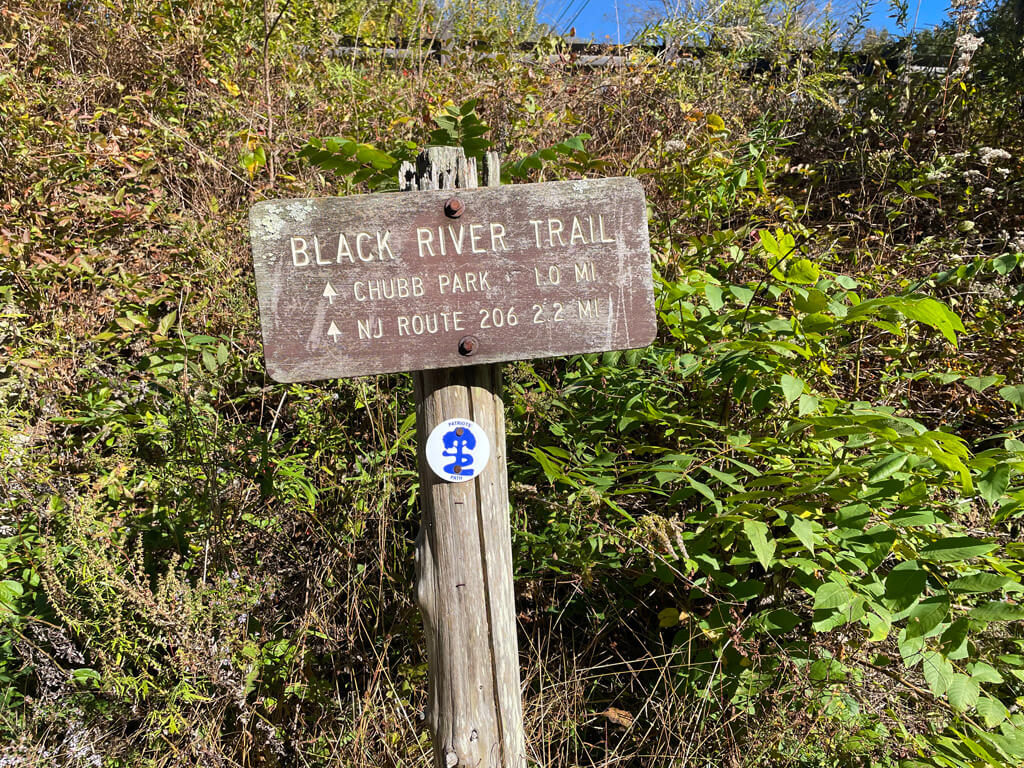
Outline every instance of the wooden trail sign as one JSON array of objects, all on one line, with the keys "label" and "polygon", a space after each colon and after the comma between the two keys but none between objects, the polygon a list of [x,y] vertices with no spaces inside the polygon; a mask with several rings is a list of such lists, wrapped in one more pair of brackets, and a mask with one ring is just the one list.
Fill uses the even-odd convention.
[{"label": "wooden trail sign", "polygon": [[259,202],[251,211],[252,241],[267,369],[273,380],[289,382],[439,368],[647,346],[656,335],[645,202],[641,184],[627,177],[477,189],[424,191],[416,195],[377,194],[338,198]]},{"label": "wooden trail sign", "polygon": [[[655,338],[655,324],[645,206],[641,185],[627,178],[529,185],[498,189],[498,155],[488,153],[483,171],[487,189],[477,190],[476,164],[456,148],[432,147],[400,169],[400,187],[410,194],[263,202],[252,209],[252,241],[267,369],[275,380],[289,382],[412,370],[416,403],[422,523],[416,543],[417,600],[423,617],[430,682],[428,718],[436,768],[526,768],[527,759],[523,727],[514,598],[504,416],[499,361],[646,346]],[[439,455],[452,462],[439,471],[429,462]],[[468,458],[473,475],[463,483],[461,473]]]}]

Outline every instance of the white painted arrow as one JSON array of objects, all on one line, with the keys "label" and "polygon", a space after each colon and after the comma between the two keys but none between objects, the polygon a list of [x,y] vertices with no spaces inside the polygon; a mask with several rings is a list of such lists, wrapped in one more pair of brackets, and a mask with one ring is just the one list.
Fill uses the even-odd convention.
[{"label": "white painted arrow", "polygon": [[322,295],[329,299],[329,303],[333,306],[333,300],[338,294],[328,281]]},{"label": "white painted arrow", "polygon": [[343,334],[338,328],[335,322],[332,321],[327,332],[333,339],[336,343],[339,336]]}]

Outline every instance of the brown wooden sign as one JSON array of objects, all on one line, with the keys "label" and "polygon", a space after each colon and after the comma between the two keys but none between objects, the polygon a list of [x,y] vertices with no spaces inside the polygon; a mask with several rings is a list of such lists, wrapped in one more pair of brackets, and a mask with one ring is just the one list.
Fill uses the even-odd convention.
[{"label": "brown wooden sign", "polygon": [[484,188],[262,202],[251,210],[251,233],[266,363],[270,376],[278,382],[295,382],[642,347],[652,343],[656,330],[645,200],[641,184],[632,178],[613,178]]}]

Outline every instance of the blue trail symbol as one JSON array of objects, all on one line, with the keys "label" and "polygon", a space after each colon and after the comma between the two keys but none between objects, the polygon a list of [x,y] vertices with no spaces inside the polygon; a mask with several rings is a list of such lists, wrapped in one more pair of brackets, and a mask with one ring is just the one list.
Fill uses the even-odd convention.
[{"label": "blue trail symbol", "polygon": [[474,471],[470,468],[473,463],[473,457],[470,451],[475,448],[477,441],[471,431],[462,427],[457,427],[443,435],[443,444],[447,450],[442,451],[442,456],[452,458],[453,462],[443,467],[444,471],[457,475],[463,475],[472,476]]}]

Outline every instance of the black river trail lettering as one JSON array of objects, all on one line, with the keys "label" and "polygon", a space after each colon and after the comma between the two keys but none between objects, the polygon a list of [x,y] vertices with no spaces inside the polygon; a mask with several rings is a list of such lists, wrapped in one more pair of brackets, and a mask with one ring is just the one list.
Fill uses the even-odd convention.
[{"label": "black river trail lettering", "polygon": [[[608,179],[488,188],[259,203],[252,212],[252,241],[268,372],[278,381],[296,381],[465,365],[642,346],[652,342],[655,328],[645,202],[640,184],[630,179]],[[460,218],[445,216],[445,203],[456,195],[464,204]]]}]

